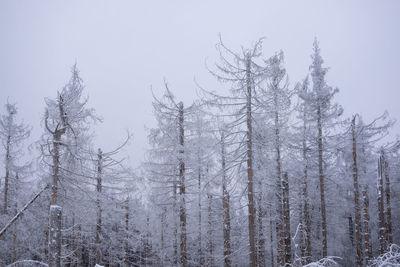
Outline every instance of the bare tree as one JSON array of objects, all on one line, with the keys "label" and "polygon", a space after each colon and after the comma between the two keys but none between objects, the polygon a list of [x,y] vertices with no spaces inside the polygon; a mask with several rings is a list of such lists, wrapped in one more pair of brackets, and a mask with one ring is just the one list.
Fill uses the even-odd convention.
[{"label": "bare tree", "polygon": [[[3,214],[7,214],[9,207],[9,196],[10,178],[14,176],[26,166],[18,166],[18,159],[22,157],[21,145],[23,141],[27,139],[30,135],[30,127],[16,121],[17,109],[16,105],[8,103],[5,106],[7,112],[6,115],[2,115],[0,119],[0,138],[2,142],[5,152],[5,158],[4,162],[5,170],[4,182],[3,191],[3,205],[2,210]],[[16,182],[13,178],[12,181]]]},{"label": "bare tree", "polygon": [[230,123],[226,123],[228,128],[240,128],[237,132],[239,140],[244,140],[238,144],[237,154],[241,156],[241,160],[238,160],[238,166],[245,162],[247,167],[246,172],[247,178],[248,222],[249,244],[249,266],[254,267],[257,265],[256,230],[256,214],[254,190],[253,147],[253,129],[255,101],[255,92],[256,88],[265,77],[265,68],[256,63],[257,59],[261,57],[261,46],[262,40],[260,40],[250,49],[242,49],[242,53],[236,53],[227,48],[221,39],[217,47],[220,55],[220,63],[216,65],[217,71],[210,71],[220,82],[228,82],[232,85],[231,90],[234,96],[220,96],[211,92],[206,92],[208,100],[206,102],[211,106],[215,106],[221,108],[225,108],[232,113],[226,115],[234,118]]}]

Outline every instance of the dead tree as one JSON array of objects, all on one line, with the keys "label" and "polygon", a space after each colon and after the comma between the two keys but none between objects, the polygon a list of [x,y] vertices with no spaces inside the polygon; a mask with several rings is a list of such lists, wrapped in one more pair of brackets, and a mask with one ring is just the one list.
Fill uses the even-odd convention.
[{"label": "dead tree", "polygon": [[185,174],[184,151],[184,113],[183,104],[181,101],[178,105],[178,112],[179,140],[180,149],[179,152],[180,157],[179,158],[179,185],[180,217],[180,231],[181,229],[180,236],[180,262],[183,267],[187,267],[187,247],[186,243],[187,239],[186,226],[186,209],[185,196],[186,192],[185,181]]},{"label": "dead tree", "polygon": [[250,254],[250,266],[255,267],[257,262],[255,240],[255,213],[253,181],[253,146],[252,107],[252,85],[253,83],[251,75],[251,59],[250,55],[247,55],[246,70],[247,101],[246,103],[247,113],[246,111],[247,131],[247,164],[248,186],[247,190],[248,192],[248,202],[249,232]]},{"label": "dead tree", "polygon": [[[201,266],[202,262],[202,218],[202,214],[201,195],[201,181],[202,171],[200,167],[198,169],[198,235],[197,239],[198,243],[198,266]],[[200,159],[198,159],[199,161],[200,163]]]},{"label": "dead tree", "polygon": [[349,237],[351,244],[352,248],[354,245],[354,225],[352,216],[348,216],[348,225],[349,233]]},{"label": "dead tree", "polygon": [[364,233],[364,248],[365,246],[364,254],[366,257],[366,259],[367,265],[371,259],[372,260],[373,257],[372,252],[371,237],[371,233],[369,225],[370,218],[369,213],[369,204],[368,191],[368,187],[367,184],[362,192],[363,200],[363,219],[364,225],[363,223]]},{"label": "dead tree", "polygon": [[354,198],[354,209],[355,227],[356,249],[356,258],[357,266],[362,266],[363,264],[362,236],[361,215],[361,210],[359,200],[360,199],[359,194],[358,174],[357,155],[357,140],[355,127],[355,121],[356,117],[354,115],[351,123],[352,145],[352,151],[353,161],[352,168],[353,176]]},{"label": "dead tree", "polygon": [[291,258],[291,242],[290,221],[290,212],[289,191],[289,186],[288,175],[285,171],[284,176],[284,178],[282,182],[283,188],[283,212],[284,218],[283,216],[284,222],[283,228],[284,244],[284,265],[288,264],[289,265],[292,263]]},{"label": "dead tree", "polygon": [[61,267],[61,228],[62,210],[60,206],[52,205],[50,207],[50,211],[49,234],[49,267]]},{"label": "dead tree", "polygon": [[[174,235],[173,240],[173,251],[174,249],[173,256],[173,261],[174,265],[177,265],[178,263],[178,227],[176,218],[175,217],[173,218],[174,222],[173,235]],[[173,206],[174,214],[178,214],[177,209],[177,182],[174,182],[173,189]]]},{"label": "dead tree", "polygon": [[102,208],[101,204],[102,184],[102,178],[103,158],[103,154],[101,149],[99,147],[97,157],[97,172],[96,183],[97,181],[96,190],[96,196],[97,216],[96,229],[95,238],[96,260],[96,264],[102,265],[101,239],[102,238],[100,238],[102,230]]},{"label": "dead tree", "polygon": [[[258,261],[258,266],[260,267],[264,267],[265,265],[264,260],[265,262],[265,239],[264,234],[263,223],[264,211],[262,203],[262,191],[258,192],[257,207],[258,215],[257,213],[258,233],[258,253],[257,257]],[[261,191],[262,185],[262,183],[260,179],[258,184]]]},{"label": "dead tree", "polygon": [[380,254],[384,254],[385,253],[387,249],[386,238],[386,224],[384,208],[384,190],[383,186],[384,164],[384,157],[381,155],[378,160],[378,183],[377,181],[378,191],[378,225],[379,229],[378,236],[380,247]]},{"label": "dead tree", "polygon": [[213,267],[214,265],[214,258],[213,251],[214,247],[213,242],[213,229],[212,210],[212,204],[213,198],[212,196],[209,192],[207,195],[208,202],[207,215],[207,246],[206,265],[208,267]]},{"label": "dead tree", "polygon": [[[302,209],[303,221],[304,225],[303,227],[305,232],[304,237],[304,249],[301,251],[304,255],[305,260],[305,264],[311,263],[312,259],[311,250],[312,252],[311,241],[311,222],[309,206],[308,190],[308,186],[309,154],[310,147],[309,149],[307,141],[308,131],[308,116],[307,111],[309,104],[304,98],[301,108],[301,120],[303,121],[302,130],[302,146],[303,166],[304,170],[303,171],[302,196],[301,197],[303,201]],[[308,77],[302,82],[299,94],[300,98],[302,98],[308,94],[308,85],[309,87]]]},{"label": "dead tree", "polygon": [[21,153],[17,149],[25,139],[29,137],[30,133],[29,127],[22,124],[18,124],[15,119],[17,112],[17,108],[15,104],[7,103],[5,106],[7,111],[6,115],[0,117],[0,139],[2,142],[5,150],[5,154],[4,163],[5,171],[3,193],[3,202],[2,213],[7,215],[9,206],[9,187],[11,186],[14,187],[13,184],[10,185],[10,179],[13,171],[15,174],[20,169],[24,167],[16,167],[17,160],[21,157]]},{"label": "dead tree", "polygon": [[386,234],[387,244],[388,248],[393,242],[392,231],[392,221],[391,204],[390,199],[391,201],[390,184],[389,167],[389,163],[387,158],[383,149],[382,148],[381,153],[384,163],[383,162],[384,166],[385,186],[385,190],[386,210],[385,212],[386,216]]},{"label": "dead tree", "polygon": [[8,212],[8,197],[9,181],[11,157],[10,157],[11,135],[7,136],[6,149],[5,165],[6,171],[4,179],[4,191],[3,210],[3,214],[7,214]]},{"label": "dead tree", "polygon": [[[17,231],[18,233],[17,227],[17,223],[14,224],[13,229],[12,247],[12,251],[11,262],[15,262],[17,259]],[[16,198],[14,201],[14,216],[17,215],[18,211],[18,203],[17,199],[18,193],[18,182],[19,178],[18,173],[16,173],[15,178],[15,187],[14,185],[15,190],[14,194]]]},{"label": "dead tree", "polygon": [[343,110],[340,105],[333,103],[333,97],[339,90],[326,85],[325,76],[328,70],[327,68],[323,67],[323,60],[320,54],[320,50],[317,39],[315,40],[313,46],[312,63],[310,67],[311,75],[313,83],[313,88],[308,97],[310,105],[310,111],[311,119],[316,122],[316,134],[318,169],[320,196],[321,222],[322,238],[322,257],[325,258],[328,254],[328,241],[326,200],[325,191],[326,186],[325,181],[326,176],[325,163],[328,160],[326,150],[329,147],[324,144],[329,140],[325,130],[335,126],[338,122],[339,118],[343,112]]},{"label": "dead tree", "polygon": [[223,131],[221,134],[221,159],[222,181],[222,191],[223,213],[223,226],[224,248],[224,267],[231,267],[231,247],[230,230],[231,226],[230,221],[230,199],[229,192],[227,188],[227,184],[226,161],[225,138]]},{"label": "dead tree", "polygon": [[270,259],[271,265],[269,266],[274,267],[274,262],[275,264],[274,257],[274,249],[273,242],[274,244],[273,239],[273,225],[272,216],[270,216]]},{"label": "dead tree", "polygon": [[[227,108],[229,113],[224,115],[235,119],[226,127],[241,128],[236,133],[240,139],[240,144],[237,150],[240,155],[240,162],[237,167],[246,161],[246,169],[247,179],[246,183],[247,195],[249,246],[249,267],[255,267],[257,263],[256,232],[256,214],[254,190],[253,150],[253,119],[255,91],[256,87],[265,76],[266,69],[258,65],[255,60],[261,56],[261,46],[262,40],[260,40],[254,45],[252,49],[244,50],[242,54],[236,53],[232,51],[223,44],[221,39],[217,47],[220,54],[221,61],[217,66],[218,72],[210,71],[219,81],[231,83],[234,96],[220,96],[211,92],[203,91],[212,99],[206,101],[210,106],[222,108]],[[235,111],[231,113],[233,107]]]}]

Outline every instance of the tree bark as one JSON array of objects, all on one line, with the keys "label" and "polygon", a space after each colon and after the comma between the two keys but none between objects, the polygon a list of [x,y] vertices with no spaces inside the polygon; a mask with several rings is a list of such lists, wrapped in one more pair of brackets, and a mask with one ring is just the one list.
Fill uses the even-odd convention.
[{"label": "tree bark", "polygon": [[284,176],[283,183],[283,204],[284,226],[284,253],[285,251],[284,258],[284,265],[290,265],[292,261],[291,260],[291,242],[290,221],[290,212],[289,191],[289,186],[288,175],[285,171]]},{"label": "tree bark", "polygon": [[303,183],[303,190],[302,194],[303,200],[303,206],[304,224],[305,224],[304,228],[305,232],[304,245],[305,245],[304,249],[305,263],[307,264],[311,263],[312,259],[311,234],[311,221],[309,209],[308,188],[308,161],[306,136],[307,126],[306,110],[304,108],[303,115],[303,140],[302,144],[303,148],[304,172]]},{"label": "tree bark", "polygon": [[[15,223],[15,224],[13,227],[13,231],[12,250],[12,254],[11,261],[12,263],[16,261],[17,259],[17,248],[18,250],[17,241],[17,223]],[[15,187],[14,206],[14,216],[16,216],[18,212],[18,201],[17,203],[18,197],[18,182],[19,178],[18,173],[16,173],[15,178]]]},{"label": "tree bark", "polygon": [[221,152],[222,186],[222,192],[223,200],[222,198],[223,206],[223,225],[224,247],[224,267],[231,267],[231,249],[230,230],[231,226],[230,221],[230,203],[229,192],[227,189],[226,165],[225,137],[224,133],[221,133]]},{"label": "tree bark", "polygon": [[[199,166],[198,171],[198,265],[199,267],[202,266],[202,218],[201,197],[201,169]],[[200,165],[200,159],[198,162],[199,162]]]},{"label": "tree bark", "polygon": [[379,231],[378,235],[380,246],[380,254],[381,254],[385,253],[387,249],[386,238],[386,227],[384,209],[384,201],[383,196],[384,198],[383,180],[384,164],[384,159],[381,154],[381,156],[378,160],[378,223]]},{"label": "tree bark", "polygon": [[262,187],[262,183],[260,178],[258,185],[259,185],[258,200],[257,202],[258,206],[258,214],[257,218],[258,224],[258,253],[257,257],[258,261],[258,266],[260,267],[264,267],[265,265],[265,239],[264,235],[263,222],[264,212],[262,202],[262,191],[261,193]]},{"label": "tree bark", "polygon": [[9,185],[10,165],[11,158],[10,154],[11,138],[11,137],[9,134],[7,137],[6,151],[5,166],[6,169],[4,185],[4,195],[3,210],[3,214],[7,214],[8,212],[8,193]]},{"label": "tree bark", "polygon": [[271,267],[274,267],[274,254],[273,237],[273,224],[272,217],[272,213],[271,211],[270,224],[270,257]]},{"label": "tree bark", "polygon": [[392,223],[391,202],[390,182],[389,169],[389,165],[388,161],[385,156],[384,152],[382,150],[382,154],[384,158],[384,168],[385,184],[385,188],[386,208],[386,228],[387,244],[388,248],[393,242],[392,231]]},{"label": "tree bark", "polygon": [[246,107],[247,131],[247,167],[248,183],[247,187],[248,193],[248,215],[249,237],[250,250],[249,253],[249,267],[255,267],[257,263],[257,256],[255,242],[255,209],[254,200],[253,177],[253,156],[252,127],[252,90],[251,67],[250,68],[251,61],[248,57],[246,65],[246,75],[247,97]]},{"label": "tree bark", "polygon": [[362,192],[363,200],[363,205],[364,233],[364,240],[365,248],[366,262],[368,266],[370,259],[371,261],[373,257],[372,253],[371,236],[371,232],[369,226],[370,217],[369,214],[369,201],[367,187],[366,185],[365,188]]},{"label": "tree bark", "polygon": [[214,265],[213,246],[213,230],[212,211],[212,195],[208,193],[207,195],[208,201],[208,220],[207,239],[207,255],[206,266],[209,267],[213,267]]},{"label": "tree bark", "polygon": [[180,226],[181,230],[180,237],[180,251],[181,249],[180,261],[182,266],[185,267],[187,266],[187,248],[186,243],[187,239],[186,226],[186,211],[185,196],[186,192],[185,183],[185,174],[184,151],[184,117],[183,104],[181,101],[179,104],[179,142],[180,148],[179,152],[180,156],[179,161],[179,169],[180,185],[179,189],[180,189],[179,193],[180,201]]},{"label": "tree bark", "polygon": [[354,197],[355,230],[356,244],[356,260],[357,266],[362,266],[363,264],[362,237],[361,218],[361,210],[359,200],[359,195],[358,174],[357,155],[357,151],[355,127],[355,121],[356,117],[354,115],[351,123],[352,137],[352,141],[353,169],[353,175]]},{"label": "tree bark", "polygon": [[97,170],[97,179],[96,192],[97,200],[96,198],[97,214],[96,231],[95,238],[96,260],[96,264],[97,264],[101,265],[102,263],[101,240],[100,235],[101,235],[102,227],[102,209],[101,204],[102,182],[102,167],[103,155],[101,149],[98,149]]},{"label": "tree bark", "polygon": [[349,236],[349,237],[351,244],[352,248],[354,245],[354,225],[352,216],[349,216],[348,219]]},{"label": "tree bark", "polygon": [[125,233],[124,252],[124,256],[123,260],[124,264],[125,267],[129,267],[129,198],[127,198],[125,202]]},{"label": "tree bark", "polygon": [[61,267],[61,228],[62,210],[60,206],[52,205],[50,207],[50,217],[49,230],[50,228],[49,235],[49,267]]},{"label": "tree bark", "polygon": [[178,263],[178,236],[178,230],[177,221],[175,217],[178,214],[177,209],[177,183],[178,182],[174,181],[173,190],[173,210],[174,214],[173,219],[174,223],[173,236],[174,234],[173,241],[173,252],[174,250],[173,257],[173,264],[176,266]]},{"label": "tree bark", "polygon": [[325,179],[323,161],[323,151],[322,120],[321,107],[319,103],[317,110],[317,117],[318,139],[318,156],[319,176],[320,188],[321,208],[322,230],[322,256],[323,258],[327,257],[327,221],[326,214],[325,191],[325,183],[324,181]]},{"label": "tree bark", "polygon": [[76,247],[77,255],[76,253],[77,261],[77,267],[80,267],[82,264],[82,231],[80,223],[78,226],[77,233],[77,249]]}]

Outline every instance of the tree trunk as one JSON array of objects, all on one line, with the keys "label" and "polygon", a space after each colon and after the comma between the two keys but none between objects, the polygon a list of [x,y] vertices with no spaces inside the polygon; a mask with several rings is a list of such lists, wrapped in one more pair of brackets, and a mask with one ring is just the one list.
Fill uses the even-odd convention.
[{"label": "tree trunk", "polygon": [[252,128],[252,89],[251,68],[250,66],[251,62],[249,57],[246,65],[246,75],[247,97],[246,107],[247,109],[246,115],[247,123],[247,165],[248,183],[247,187],[248,193],[248,215],[249,237],[250,250],[249,253],[249,267],[255,267],[257,263],[257,258],[255,242],[255,209],[254,200],[253,177],[253,155]]},{"label": "tree trunk", "polygon": [[384,198],[383,179],[384,163],[384,159],[381,155],[378,161],[378,223],[379,231],[378,235],[380,246],[380,254],[381,254],[385,253],[387,248],[386,243],[386,227],[384,211],[384,201],[383,196]]},{"label": "tree trunk", "polygon": [[11,137],[9,134],[7,138],[6,151],[5,165],[6,171],[4,181],[4,195],[3,210],[3,214],[7,214],[8,212],[8,196],[9,182],[10,168],[10,164],[11,158],[10,153]]},{"label": "tree trunk", "polygon": [[257,257],[258,261],[258,266],[260,267],[264,267],[265,263],[265,241],[263,225],[263,221],[264,214],[262,202],[262,195],[261,188],[262,190],[262,185],[261,178],[258,183],[260,192],[258,194],[258,214],[257,218],[258,224],[258,253]]},{"label": "tree trunk", "polygon": [[326,214],[325,191],[325,185],[324,181],[325,177],[324,175],[323,156],[323,151],[322,128],[322,119],[321,108],[320,103],[317,110],[317,117],[318,139],[318,158],[319,174],[320,190],[321,206],[322,228],[322,256],[323,258],[327,257],[327,222]]},{"label": "tree trunk", "polygon": [[124,264],[125,267],[129,267],[129,198],[127,198],[125,202],[125,233],[124,252],[124,256],[123,260]]},{"label": "tree trunk", "polygon": [[283,205],[284,225],[284,229],[283,233],[284,239],[284,248],[285,254],[284,261],[284,265],[290,265],[292,261],[291,260],[291,242],[290,221],[290,211],[289,192],[289,188],[288,175],[285,171],[284,176],[284,178],[282,182],[283,188]]},{"label": "tree trunk", "polygon": [[274,254],[273,237],[273,224],[272,217],[272,213],[271,211],[270,222],[270,255],[271,267],[274,267]]},{"label": "tree trunk", "polygon": [[387,244],[388,248],[393,242],[392,231],[392,224],[391,205],[390,201],[391,197],[390,188],[389,166],[388,160],[386,158],[383,151],[382,150],[382,154],[384,158],[384,166],[385,184],[385,188],[386,208],[386,228]]},{"label": "tree trunk", "polygon": [[354,247],[354,225],[353,221],[352,216],[349,216],[348,219],[349,236],[349,237],[351,244],[351,246]]},{"label": "tree trunk", "polygon": [[49,239],[49,267],[61,267],[61,228],[62,210],[60,206],[52,205],[50,207]]},{"label": "tree trunk", "polygon": [[[202,219],[201,214],[202,216],[201,203],[201,169],[199,166],[198,171],[198,241],[198,265],[199,267],[202,266]],[[198,162],[199,162],[200,165],[200,159]]]},{"label": "tree trunk", "polygon": [[363,200],[363,206],[364,232],[364,236],[365,252],[367,264],[369,264],[369,262],[373,257],[372,253],[371,238],[371,234],[369,226],[369,222],[370,218],[369,213],[369,206],[368,189],[367,184],[362,192]]},{"label": "tree trunk", "polygon": [[304,162],[303,193],[303,208],[304,222],[305,226],[304,227],[305,233],[304,244],[304,248],[305,264],[309,264],[312,260],[311,233],[311,221],[309,209],[308,188],[308,163],[307,146],[306,139],[307,123],[306,110],[304,110],[303,117],[303,158]]},{"label": "tree trunk", "polygon": [[231,249],[230,230],[231,226],[230,221],[230,204],[229,193],[227,189],[226,165],[225,137],[224,133],[221,133],[221,152],[222,186],[222,192],[223,200],[222,198],[223,206],[223,225],[224,247],[224,267],[231,267]]},{"label": "tree trunk", "polygon": [[77,231],[77,249],[76,247],[77,267],[83,266],[82,265],[82,232],[81,226],[79,223]]},{"label": "tree trunk", "polygon": [[357,266],[362,266],[363,264],[362,238],[361,219],[361,210],[359,200],[359,193],[358,176],[357,153],[356,137],[355,128],[355,117],[354,115],[351,123],[352,137],[352,144],[353,166],[353,174],[354,196],[354,210],[355,226],[356,248],[356,258]]},{"label": "tree trunk", "polygon": [[181,249],[180,261],[182,266],[185,267],[187,266],[187,250],[186,243],[187,239],[186,226],[186,218],[185,189],[186,191],[185,184],[185,174],[184,151],[184,123],[183,104],[181,101],[179,104],[179,142],[180,148],[179,152],[180,156],[179,161],[179,169],[180,185],[179,189],[180,189],[179,193],[180,201],[180,226],[181,230],[180,237],[180,251]]},{"label": "tree trunk", "polygon": [[178,236],[178,229],[176,217],[178,213],[177,210],[177,183],[178,182],[174,181],[173,190],[173,210],[174,214],[173,218],[174,224],[173,235],[174,233],[173,244],[173,252],[174,250],[173,257],[173,264],[176,266],[178,263],[178,240],[177,242]]},{"label": "tree trunk", "polygon": [[[13,227],[13,231],[12,250],[12,254],[11,261],[12,263],[16,261],[17,259],[17,248],[18,250],[17,241],[17,223],[15,223],[15,224]],[[15,176],[15,187],[14,206],[14,216],[16,216],[18,212],[18,201],[17,203],[18,197],[18,181],[19,179],[18,172]]]},{"label": "tree trunk", "polygon": [[208,267],[212,267],[214,266],[213,247],[213,231],[212,212],[212,195],[208,193],[207,195],[208,201],[208,220],[207,239],[207,255],[206,266]]},{"label": "tree trunk", "polygon": [[101,240],[100,235],[101,235],[102,227],[102,210],[101,203],[102,181],[102,167],[103,155],[101,150],[99,147],[98,151],[97,168],[97,179],[96,193],[97,197],[96,201],[97,211],[97,216],[96,231],[95,238],[96,260],[96,264],[97,264],[101,265],[102,263]]},{"label": "tree trunk", "polygon": [[61,135],[59,133],[55,133],[53,136],[53,157],[52,155],[53,160],[53,164],[52,183],[52,190],[51,201],[51,205],[57,205],[57,194],[58,188],[59,168],[59,148],[61,139]]}]

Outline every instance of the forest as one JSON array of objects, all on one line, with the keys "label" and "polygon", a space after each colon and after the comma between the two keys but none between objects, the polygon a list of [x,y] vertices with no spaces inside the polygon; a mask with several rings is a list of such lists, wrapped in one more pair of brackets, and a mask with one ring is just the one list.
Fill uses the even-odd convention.
[{"label": "forest", "polygon": [[364,120],[359,113],[345,118],[341,105],[335,100],[340,90],[327,82],[326,75],[329,69],[324,62],[323,53],[317,39],[310,46],[310,66],[304,66],[305,79],[290,82],[285,66],[285,55],[282,50],[268,56],[262,52],[263,38],[246,48],[232,50],[220,38],[215,48],[219,60],[207,65],[208,72],[225,90],[203,87],[201,81],[195,81],[195,101],[187,104],[175,97],[173,88],[165,81],[162,95],[153,94],[152,106],[156,127],[147,129],[149,148],[138,169],[126,163],[124,151],[130,142],[135,142],[130,131],[123,137],[114,139],[115,147],[109,151],[98,148],[93,140],[93,126],[103,121],[91,105],[77,64],[72,66],[69,80],[51,96],[43,96],[41,138],[32,143],[28,142],[32,127],[19,116],[17,105],[5,100],[0,119],[1,159],[0,266],[259,266],[400,266],[400,208],[400,140],[392,130],[395,120],[384,111],[371,121]]}]

